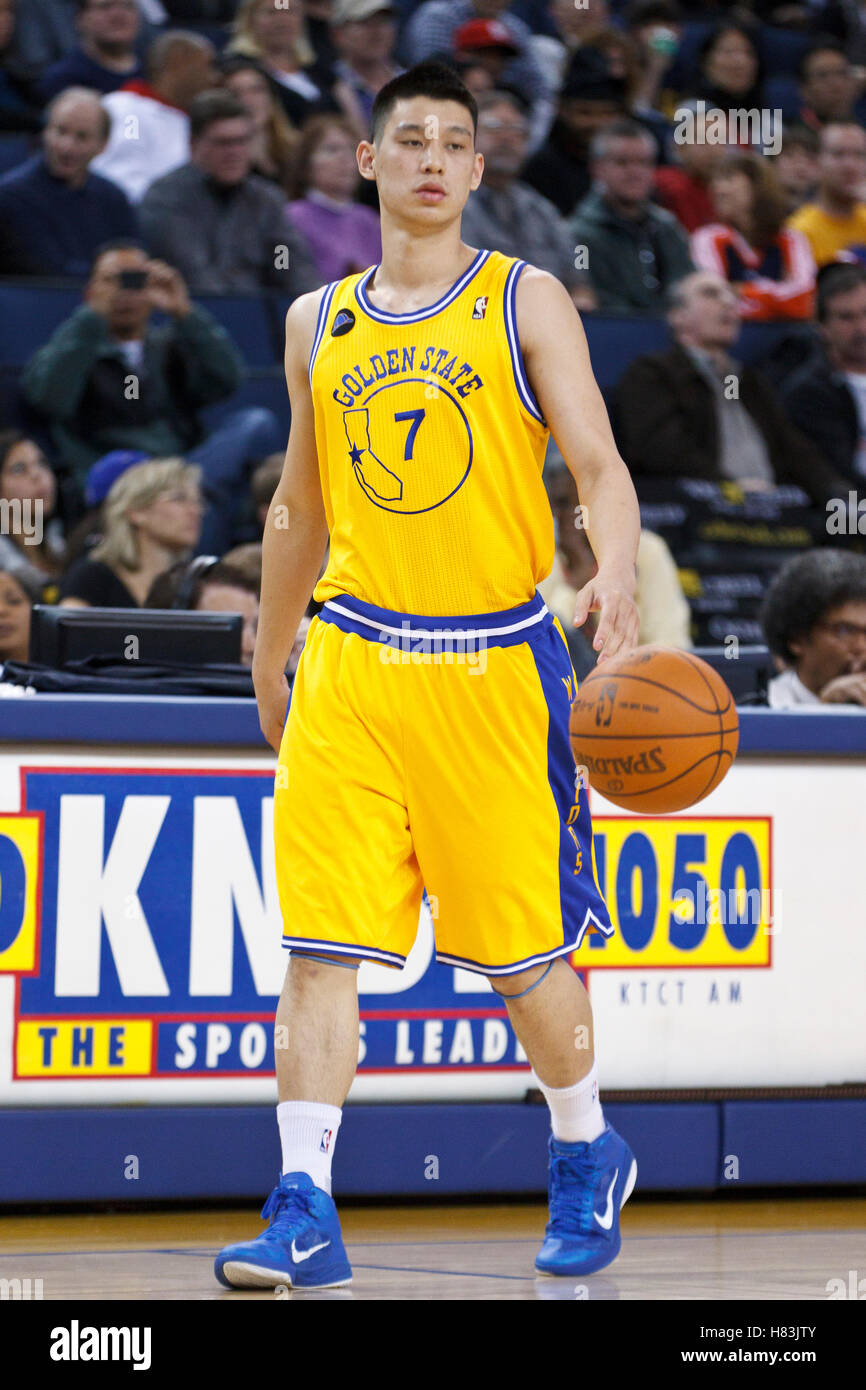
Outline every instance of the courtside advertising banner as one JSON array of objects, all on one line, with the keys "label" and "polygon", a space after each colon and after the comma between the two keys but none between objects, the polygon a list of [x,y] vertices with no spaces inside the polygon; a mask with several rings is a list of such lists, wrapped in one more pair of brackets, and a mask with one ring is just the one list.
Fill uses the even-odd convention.
[{"label": "courtside advertising banner", "polygon": [[[264,753],[157,755],[153,752],[0,753],[0,1105],[216,1101],[262,1103],[275,1097],[273,1016],[286,965],[273,864],[273,759]],[[586,982],[594,1006],[600,1078],[603,1090],[812,1086],[866,1081],[861,989],[866,975],[866,925],[856,869],[862,858],[862,762],[742,758],[713,795],[681,816],[647,817],[622,812],[589,791],[595,826],[595,869],[617,930],[611,939],[589,934],[571,960]],[[520,1098],[534,1080],[501,1001],[483,977],[434,960],[436,897],[430,885],[414,949],[403,972],[368,963],[360,969],[361,1036],[359,1070],[350,1098],[367,1101]],[[341,828],[334,825],[336,868]]]}]

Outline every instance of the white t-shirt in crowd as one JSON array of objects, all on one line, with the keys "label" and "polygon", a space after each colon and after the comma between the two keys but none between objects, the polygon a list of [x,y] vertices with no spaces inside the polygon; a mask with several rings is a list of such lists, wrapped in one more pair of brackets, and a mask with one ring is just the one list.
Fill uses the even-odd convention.
[{"label": "white t-shirt in crowd", "polygon": [[132,202],[137,203],[155,180],[189,161],[189,119],[186,113],[142,93],[125,90],[117,90],[105,96],[102,103],[111,118],[111,132],[106,147],[90,166],[92,170],[118,184]]}]

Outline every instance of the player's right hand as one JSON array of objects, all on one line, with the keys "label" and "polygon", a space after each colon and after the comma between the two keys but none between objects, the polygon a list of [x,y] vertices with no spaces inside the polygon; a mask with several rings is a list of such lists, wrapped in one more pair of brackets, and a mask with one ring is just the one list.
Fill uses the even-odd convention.
[{"label": "player's right hand", "polygon": [[261,730],[266,740],[275,751],[279,753],[287,712],[289,697],[289,686],[285,673],[281,672],[277,678],[257,676],[254,669],[253,678]]}]

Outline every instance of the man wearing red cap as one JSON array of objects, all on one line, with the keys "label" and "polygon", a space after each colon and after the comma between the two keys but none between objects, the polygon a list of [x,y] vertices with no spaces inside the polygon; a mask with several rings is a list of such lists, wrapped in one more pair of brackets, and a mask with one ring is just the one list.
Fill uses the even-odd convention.
[{"label": "man wearing red cap", "polygon": [[514,88],[532,107],[529,147],[533,151],[543,142],[553,115],[553,93],[529,46],[531,31],[523,21],[508,10],[509,0],[427,0],[413,14],[404,32],[404,45],[409,62],[416,64],[432,56],[442,56],[460,50],[460,57],[470,48],[476,55],[502,49],[503,36],[507,33],[508,60],[495,74],[495,80]]}]

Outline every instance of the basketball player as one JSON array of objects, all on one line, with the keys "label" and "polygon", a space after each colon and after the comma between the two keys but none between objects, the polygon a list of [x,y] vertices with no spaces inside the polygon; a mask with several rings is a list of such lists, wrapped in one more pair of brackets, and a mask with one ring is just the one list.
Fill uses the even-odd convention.
[{"label": "basketball player", "polygon": [[[356,967],[366,959],[401,969],[415,938],[423,889],[436,900],[436,959],[485,974],[502,998],[550,1107],[550,1219],[535,1269],[545,1274],[584,1275],[608,1265],[620,1248],[619,1213],[635,1182],[636,1162],[600,1110],[588,995],[567,960],[589,931],[613,932],[594,872],[590,816],[567,736],[575,679],[563,632],[535,591],[554,559],[553,522],[541,474],[550,429],[575,477],[599,571],[577,598],[576,625],[597,610],[600,662],[636,644],[635,567],[640,517],[630,477],[616,450],[577,312],[561,282],[536,267],[460,241],[461,209],[482,178],[483,157],[475,151],[476,103],[457,76],[436,63],[416,66],[383,86],[373,108],[371,140],[358,145],[359,172],[378,186],[382,224],[382,264],[299,298],[288,310],[286,366],[293,418],[285,465],[265,527],[262,598],[253,673],[263,733],[279,755],[274,807],[277,878],[289,965],[277,1013],[276,1052],[283,1174],[262,1210],[270,1225],[257,1239],[221,1250],[216,1276],[229,1287],[332,1287],[352,1279],[331,1194],[331,1161],[360,1046]],[[287,709],[286,663],[313,587],[325,605],[310,627]],[[329,537],[328,569],[315,584]]]}]

